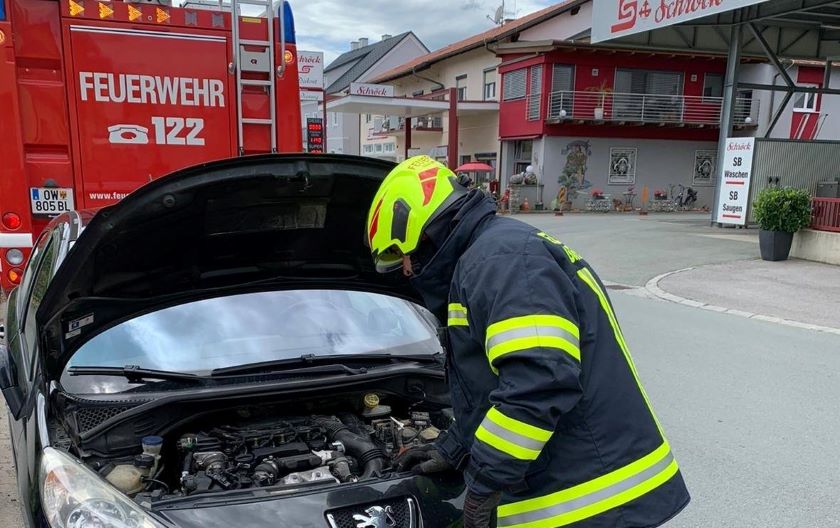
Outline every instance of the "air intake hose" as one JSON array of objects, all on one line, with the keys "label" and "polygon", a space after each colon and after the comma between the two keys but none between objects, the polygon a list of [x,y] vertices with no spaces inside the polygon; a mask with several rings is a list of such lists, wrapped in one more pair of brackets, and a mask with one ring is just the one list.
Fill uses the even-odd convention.
[{"label": "air intake hose", "polygon": [[318,418],[314,422],[325,429],[331,441],[339,441],[344,445],[347,453],[356,458],[363,467],[362,479],[366,479],[380,473],[385,466],[387,458],[384,452],[369,438],[352,432],[347,426],[337,419],[333,418]]}]

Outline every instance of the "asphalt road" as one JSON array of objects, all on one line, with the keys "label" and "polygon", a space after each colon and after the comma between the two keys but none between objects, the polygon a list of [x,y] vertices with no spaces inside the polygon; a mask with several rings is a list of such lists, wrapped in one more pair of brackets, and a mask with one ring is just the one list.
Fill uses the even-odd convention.
[{"label": "asphalt road", "polygon": [[837,491],[840,487],[840,450],[837,405],[840,400],[840,336],[781,326],[613,292],[617,312],[643,380],[686,478],[693,500],[687,509],[667,526],[671,528],[754,527],[840,527]]},{"label": "asphalt road", "polygon": [[5,418],[0,425],[0,525],[4,528],[17,528],[22,526],[20,511],[20,500],[15,477],[9,430]]}]

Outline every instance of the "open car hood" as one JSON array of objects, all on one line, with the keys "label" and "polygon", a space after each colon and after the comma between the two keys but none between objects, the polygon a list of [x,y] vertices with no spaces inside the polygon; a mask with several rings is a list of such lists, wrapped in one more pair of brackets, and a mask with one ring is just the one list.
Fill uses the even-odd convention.
[{"label": "open car hood", "polygon": [[419,302],[419,297],[400,273],[377,274],[363,238],[368,207],[381,181],[394,165],[390,162],[351,156],[294,154],[244,157],[188,168],[149,183],[115,205],[99,211],[87,225],[55,275],[37,312],[48,378],[56,379],[77,348],[95,335],[120,322],[163,307],[209,297],[275,289],[340,288],[386,293]]}]

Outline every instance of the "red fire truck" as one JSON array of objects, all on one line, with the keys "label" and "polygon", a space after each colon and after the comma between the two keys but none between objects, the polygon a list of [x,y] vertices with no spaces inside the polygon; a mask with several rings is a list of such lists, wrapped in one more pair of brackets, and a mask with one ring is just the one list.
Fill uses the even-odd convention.
[{"label": "red fire truck", "polygon": [[168,0],[136,2],[96,0],[0,0],[0,276],[0,286],[7,291],[18,282],[31,246],[52,216],[70,209],[96,208],[113,203],[144,183],[182,167],[221,158],[260,152],[300,152],[302,147],[297,59],[292,11],[286,1],[275,13],[271,0],[221,0],[214,6],[203,0],[195,7],[171,7]]}]

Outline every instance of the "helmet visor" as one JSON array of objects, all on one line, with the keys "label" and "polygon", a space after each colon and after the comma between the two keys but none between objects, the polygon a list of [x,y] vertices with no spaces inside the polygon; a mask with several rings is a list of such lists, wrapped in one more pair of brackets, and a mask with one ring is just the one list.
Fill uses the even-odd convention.
[{"label": "helmet visor", "polygon": [[386,273],[394,271],[402,267],[403,259],[402,253],[394,244],[381,252],[379,252],[373,257],[377,273]]}]

